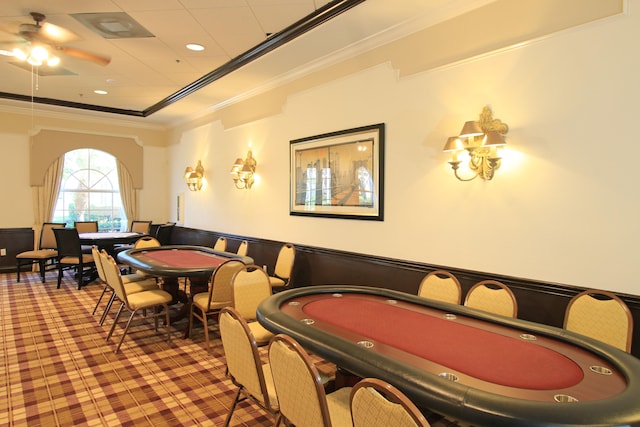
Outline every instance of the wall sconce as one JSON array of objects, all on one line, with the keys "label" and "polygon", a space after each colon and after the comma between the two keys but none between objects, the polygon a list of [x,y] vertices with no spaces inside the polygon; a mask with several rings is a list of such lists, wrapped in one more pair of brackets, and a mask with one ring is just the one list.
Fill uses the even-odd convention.
[{"label": "wall sconce", "polygon": [[254,181],[254,175],[257,163],[255,159],[251,156],[253,151],[249,150],[246,159],[237,158],[231,169],[230,173],[237,189],[250,189]]},{"label": "wall sconce", "polygon": [[188,167],[185,169],[184,176],[188,187],[190,191],[197,191],[201,190],[203,183],[204,169],[202,165],[200,159],[195,169]]},{"label": "wall sconce", "polygon": [[[457,179],[464,181],[474,180],[478,176],[485,180],[491,180],[495,172],[501,166],[501,158],[498,154],[498,148],[506,144],[504,136],[508,131],[508,125],[494,118],[490,108],[486,105],[481,112],[479,121],[469,121],[465,123],[459,136],[449,137],[443,149],[444,152],[451,152],[451,158],[449,162]],[[468,167],[475,174],[467,178],[462,177],[457,173],[461,162],[457,157],[466,150],[469,156]]]}]

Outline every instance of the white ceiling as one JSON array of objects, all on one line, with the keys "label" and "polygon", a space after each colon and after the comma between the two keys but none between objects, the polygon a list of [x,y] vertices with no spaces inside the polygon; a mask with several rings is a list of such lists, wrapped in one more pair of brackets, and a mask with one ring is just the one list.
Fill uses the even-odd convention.
[{"label": "white ceiling", "polygon": [[[62,54],[60,66],[73,74],[33,77],[31,72],[13,65],[15,58],[0,56],[0,92],[141,112],[160,103],[163,107],[141,120],[156,123],[171,123],[238,100],[324,65],[340,52],[366,49],[375,40],[382,38],[389,40],[418,29],[413,27],[419,19],[435,22],[462,13],[490,0],[366,0],[340,15],[224,77],[165,107],[164,100],[231,60],[265,41],[268,33],[276,33],[328,4],[329,0],[13,0],[1,0],[0,5],[0,41],[0,49],[10,49],[13,38],[9,32],[18,23],[33,23],[30,12],[39,12],[46,15],[46,21],[73,31],[81,38],[63,45],[109,56],[112,60],[106,67]],[[153,38],[106,39],[90,30],[69,14],[94,12],[125,12],[153,34]],[[207,47],[203,52],[191,52],[184,45],[195,42]],[[96,88],[108,91],[107,95],[95,95]],[[16,101],[0,100],[0,104],[16,104]]]}]

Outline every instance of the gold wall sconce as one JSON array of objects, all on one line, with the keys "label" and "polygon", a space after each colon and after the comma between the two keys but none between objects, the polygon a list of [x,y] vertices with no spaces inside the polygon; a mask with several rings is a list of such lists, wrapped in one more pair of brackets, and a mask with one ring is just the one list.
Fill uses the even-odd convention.
[{"label": "gold wall sconce", "polygon": [[203,183],[204,169],[202,165],[200,160],[199,160],[195,169],[195,170],[191,167],[187,167],[185,170],[184,175],[187,185],[190,191],[199,191],[202,189]]},{"label": "gold wall sconce", "polygon": [[[484,180],[490,180],[494,177],[495,171],[501,166],[501,158],[497,150],[506,144],[505,135],[509,129],[507,124],[498,119],[494,119],[490,108],[485,105],[478,121],[467,121],[459,135],[448,138],[443,149],[444,152],[451,152],[451,158],[449,162],[456,178],[462,181],[470,181],[479,176]],[[466,151],[469,155],[468,166],[473,175],[469,177],[463,177],[459,175],[458,170],[462,161],[457,158]]]},{"label": "gold wall sconce", "polygon": [[237,158],[231,169],[230,173],[237,189],[250,189],[254,182],[254,175],[257,163],[257,161],[253,158],[251,149],[249,150],[246,159]]}]

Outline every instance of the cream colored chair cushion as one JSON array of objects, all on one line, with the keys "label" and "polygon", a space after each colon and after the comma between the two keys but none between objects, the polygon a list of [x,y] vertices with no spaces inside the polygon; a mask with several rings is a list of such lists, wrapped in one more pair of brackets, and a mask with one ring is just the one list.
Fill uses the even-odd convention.
[{"label": "cream colored chair cushion", "polygon": [[351,413],[354,427],[429,427],[429,424],[424,416],[418,409],[400,390],[381,380],[373,378],[364,378],[353,387],[351,395]]},{"label": "cream colored chair cushion", "polygon": [[487,280],[478,283],[470,289],[466,297],[464,305],[469,307],[504,316],[517,318],[517,303],[513,294],[507,286],[499,282],[491,280]]},{"label": "cream colored chair cushion", "polygon": [[454,304],[460,304],[461,298],[461,286],[459,282],[451,273],[441,270],[437,270],[429,273],[424,277],[419,287],[418,296],[431,299]]},{"label": "cream colored chair cushion", "polygon": [[614,294],[606,291],[588,290],[577,295],[572,299],[567,307],[564,325],[565,329],[596,339],[630,353],[632,340],[633,318],[626,304]]},{"label": "cream colored chair cushion", "polygon": [[322,427],[327,425],[340,426],[351,426],[351,419],[349,404],[349,399],[351,388],[345,387],[327,395],[325,394],[320,375],[304,349],[291,337],[283,335],[276,335],[270,342],[268,354],[279,404],[281,416],[290,423],[297,426],[314,427]]}]

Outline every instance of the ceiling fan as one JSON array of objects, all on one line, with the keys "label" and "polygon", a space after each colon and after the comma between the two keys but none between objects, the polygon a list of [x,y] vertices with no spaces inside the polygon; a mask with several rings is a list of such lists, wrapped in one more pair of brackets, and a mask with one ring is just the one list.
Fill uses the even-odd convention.
[{"label": "ceiling fan", "polygon": [[11,50],[0,50],[5,55],[12,56],[37,66],[44,64],[55,65],[60,61],[54,54],[57,52],[105,66],[110,63],[110,57],[62,45],[71,41],[81,39],[78,35],[68,29],[46,22],[44,13],[30,12],[35,23],[19,23],[11,29],[5,27],[1,30],[12,35],[17,39],[13,42],[19,44]]}]

